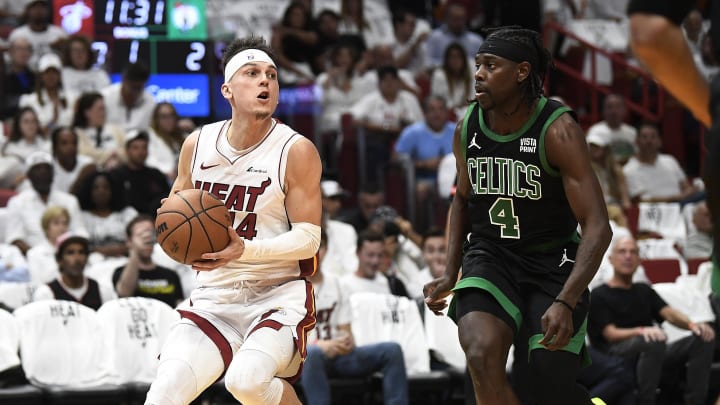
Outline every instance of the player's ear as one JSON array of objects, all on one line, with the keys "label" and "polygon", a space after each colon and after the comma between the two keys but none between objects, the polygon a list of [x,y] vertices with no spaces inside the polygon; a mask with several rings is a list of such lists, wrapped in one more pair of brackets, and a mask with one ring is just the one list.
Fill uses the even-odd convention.
[{"label": "player's ear", "polygon": [[522,62],[517,65],[517,82],[520,83],[524,81],[529,75],[531,70],[531,66],[529,62]]},{"label": "player's ear", "polygon": [[228,83],[223,83],[221,86],[221,93],[223,96],[224,97],[228,99],[231,98],[232,94],[228,85],[226,84]]}]

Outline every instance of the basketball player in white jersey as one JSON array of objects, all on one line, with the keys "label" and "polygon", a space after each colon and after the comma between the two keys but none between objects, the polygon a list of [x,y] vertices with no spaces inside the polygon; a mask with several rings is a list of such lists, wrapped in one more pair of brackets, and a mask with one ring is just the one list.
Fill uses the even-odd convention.
[{"label": "basketball player in white jersey", "polygon": [[183,319],[175,326],[162,349],[157,377],[147,394],[146,405],[171,405],[188,404],[207,387],[224,376],[226,388],[243,405],[301,404],[290,384],[298,377],[306,354],[306,336],[315,324],[313,286],[304,278],[314,273],[320,238],[321,204],[320,178],[321,162],[314,145],[304,137],[271,117],[278,103],[279,91],[277,68],[270,49],[261,37],[234,40],[226,49],[223,59],[225,81],[220,90],[232,107],[232,119],[207,125],[186,138],[180,153],[177,178],[171,192],[191,188],[206,189],[224,201],[234,219],[229,231],[231,241],[221,252],[204,254],[192,267],[197,271],[198,286],[191,294],[189,306],[180,310]]}]

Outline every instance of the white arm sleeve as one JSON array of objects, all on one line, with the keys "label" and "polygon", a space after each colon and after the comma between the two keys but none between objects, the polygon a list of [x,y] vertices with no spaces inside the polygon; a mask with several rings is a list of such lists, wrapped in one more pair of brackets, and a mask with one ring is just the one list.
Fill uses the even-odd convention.
[{"label": "white arm sleeve", "polygon": [[321,230],[320,226],[305,222],[292,223],[291,230],[287,232],[272,238],[260,240],[245,240],[245,249],[240,259],[285,260],[299,260],[311,258],[317,253],[320,243]]}]

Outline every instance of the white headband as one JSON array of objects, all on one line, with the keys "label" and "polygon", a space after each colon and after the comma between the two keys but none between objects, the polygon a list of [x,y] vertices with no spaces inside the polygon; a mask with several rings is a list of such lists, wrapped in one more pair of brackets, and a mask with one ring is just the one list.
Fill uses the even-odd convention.
[{"label": "white headband", "polygon": [[266,62],[276,68],[276,64],[268,54],[261,50],[255,49],[247,49],[238,53],[232,57],[225,67],[224,72],[224,78],[226,83],[229,82],[234,73],[247,63],[260,62]]}]

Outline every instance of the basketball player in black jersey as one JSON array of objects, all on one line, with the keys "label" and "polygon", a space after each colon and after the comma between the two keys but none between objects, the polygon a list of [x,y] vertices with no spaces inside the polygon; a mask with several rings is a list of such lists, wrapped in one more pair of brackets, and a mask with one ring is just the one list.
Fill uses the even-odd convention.
[{"label": "basketball player in black jersey", "polygon": [[720,297],[720,270],[717,255],[720,250],[720,75],[716,75],[710,86],[695,65],[693,57],[680,25],[691,9],[696,8],[709,13],[712,25],[710,31],[711,40],[715,56],[720,58],[720,0],[631,0],[629,7],[631,34],[631,45],[635,53],[662,85],[688,108],[699,121],[710,129],[705,136],[708,149],[703,174],[707,195],[707,204],[711,214],[713,225],[712,235],[714,243],[712,284],[713,292]]},{"label": "basketball player in black jersey", "polygon": [[[575,382],[584,357],[585,322],[588,308],[588,286],[612,237],[602,192],[591,166],[582,130],[567,107],[542,96],[542,82],[550,64],[550,55],[543,47],[539,34],[529,30],[505,27],[491,33],[476,54],[476,99],[455,131],[454,151],[458,174],[457,190],[451,206],[447,270],[444,276],[427,284],[424,291],[428,307],[438,315],[447,306],[445,299],[451,292],[455,293],[448,312],[458,323],[460,342],[466,354],[478,404],[519,404],[518,396],[529,396],[536,404],[569,405],[587,405],[592,403],[586,391]],[[505,365],[509,348],[516,343],[516,362],[525,369],[522,388],[516,396],[507,381]],[[580,224],[582,240],[575,230]],[[457,277],[462,264],[462,278]]]}]

